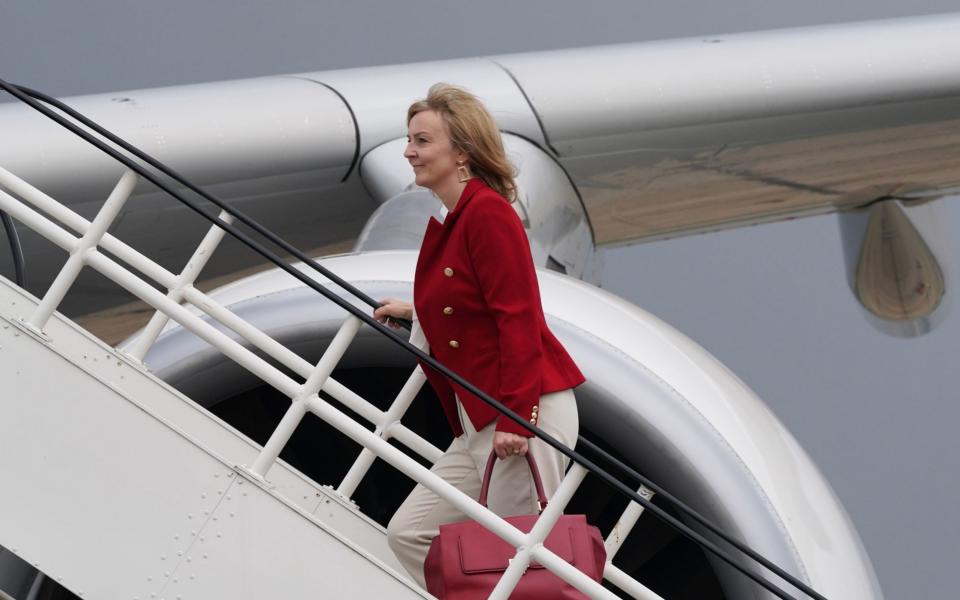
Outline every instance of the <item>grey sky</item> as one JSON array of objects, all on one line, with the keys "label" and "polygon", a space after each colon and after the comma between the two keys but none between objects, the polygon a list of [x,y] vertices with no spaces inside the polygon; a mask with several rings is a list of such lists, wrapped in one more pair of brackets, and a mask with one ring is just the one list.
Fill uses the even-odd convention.
[{"label": "grey sky", "polygon": [[[941,327],[921,339],[903,340],[883,336],[867,323],[847,286],[836,218],[825,216],[608,251],[603,285],[663,318],[714,353],[771,405],[826,474],[858,527],[888,598],[947,598],[949,594],[960,529],[954,500],[960,495],[956,463],[960,448],[956,433],[960,317],[956,307]],[[59,96],[302,71],[601,44],[934,13],[960,9],[955,0],[888,0],[826,1],[728,0],[620,1],[492,0],[471,3],[433,2],[290,1],[269,3],[235,0],[128,2],[113,0],[0,2],[0,76]],[[960,201],[948,205],[949,231],[960,231]],[[952,281],[960,281],[960,245],[953,243]]]}]

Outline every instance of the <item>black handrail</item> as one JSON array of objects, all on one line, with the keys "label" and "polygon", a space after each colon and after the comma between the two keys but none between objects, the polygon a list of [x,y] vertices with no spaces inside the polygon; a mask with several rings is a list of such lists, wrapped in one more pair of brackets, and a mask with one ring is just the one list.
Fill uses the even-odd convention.
[{"label": "black handrail", "polygon": [[[427,365],[455,382],[504,415],[660,518],[682,534],[730,565],[778,597],[787,600],[796,600],[771,582],[745,568],[723,550],[627,486],[594,463],[538,428],[388,328],[369,315],[299,271],[228,223],[207,212],[130,159],[37,101],[52,105],[102,136],[208,200],[267,238],[372,307],[380,307],[377,302],[253,220],[187,180],[161,163],[54,98],[31,89],[10,84],[0,78],[0,87],[21,101],[80,137],[135,172],[228,233],[252,250],[373,328]],[[634,470],[581,436],[577,439],[618,469],[655,491],[724,540],[815,600],[827,600],[807,585],[744,544],[724,533],[707,519],[647,480]]]},{"label": "black handrail", "polygon": [[0,221],[2,221],[8,238],[14,263],[15,275],[15,281],[19,287],[26,289],[26,278],[25,263],[19,236],[13,221],[7,213],[0,211]]}]

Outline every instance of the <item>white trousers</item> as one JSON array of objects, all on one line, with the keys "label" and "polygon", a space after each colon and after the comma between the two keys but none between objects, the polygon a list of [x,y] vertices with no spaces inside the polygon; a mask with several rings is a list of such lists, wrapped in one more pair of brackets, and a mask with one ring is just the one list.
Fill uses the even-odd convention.
[{"label": "white trousers", "polygon": [[[388,544],[415,581],[425,588],[423,566],[432,539],[439,534],[439,525],[468,519],[467,515],[419,483],[395,513],[387,527]],[[496,421],[476,432],[458,403],[464,434],[454,440],[446,451],[430,470],[474,499],[479,497],[483,473],[491,451]],[[488,507],[499,516],[534,514],[537,510],[537,497],[527,461],[518,455],[497,462],[492,475],[488,497]],[[578,415],[574,394],[570,389],[541,396],[539,403],[538,427],[569,447],[575,446],[578,432]],[[568,458],[538,439],[530,438],[529,449],[537,462],[547,499],[557,490],[568,464]]]}]

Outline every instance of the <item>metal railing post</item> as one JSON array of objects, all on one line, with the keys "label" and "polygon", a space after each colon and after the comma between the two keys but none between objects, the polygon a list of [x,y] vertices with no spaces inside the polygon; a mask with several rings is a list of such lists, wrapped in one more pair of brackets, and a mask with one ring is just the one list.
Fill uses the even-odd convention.
[{"label": "metal railing post", "polygon": [[[373,432],[385,440],[391,439],[394,428],[406,412],[427,379],[418,365],[408,378],[405,384]],[[336,491],[343,496],[349,499],[375,460],[375,454],[367,448],[363,448],[349,471]]]},{"label": "metal railing post", "polygon": [[71,251],[70,256],[39,304],[31,316],[25,321],[26,325],[37,331],[42,333],[44,327],[76,279],[86,262],[88,251],[98,245],[133,190],[139,178],[136,172],[128,169],[123,174],[92,223],[82,237],[76,243]]},{"label": "metal railing post", "polygon": [[[643,506],[635,502],[630,501],[611,531],[604,543],[609,561],[616,555],[626,538],[630,533],[644,510]],[[646,500],[652,500],[655,493],[642,485],[638,490],[638,494]]]},{"label": "metal railing post", "polygon": [[569,471],[537,520],[531,531],[526,535],[526,545],[517,552],[489,597],[492,600],[506,600],[511,594],[529,565],[532,555],[532,550],[535,546],[542,545],[558,520],[575,492],[579,487],[588,472],[579,465],[574,464]]},{"label": "metal railing post", "polygon": [[310,376],[298,391],[286,413],[253,464],[248,470],[257,478],[264,479],[267,473],[292,435],[307,409],[307,400],[316,396],[340,360],[363,323],[351,315],[341,326]]},{"label": "metal railing post", "polygon": [[[168,297],[178,303],[182,302],[184,294],[184,288],[193,284],[226,234],[225,230],[213,224],[176,280],[174,287],[169,290]],[[156,311],[127,354],[136,361],[141,362],[160,334],[163,329],[169,321],[169,317],[161,311]],[[222,211],[218,217],[231,225],[235,220],[229,213]]]}]

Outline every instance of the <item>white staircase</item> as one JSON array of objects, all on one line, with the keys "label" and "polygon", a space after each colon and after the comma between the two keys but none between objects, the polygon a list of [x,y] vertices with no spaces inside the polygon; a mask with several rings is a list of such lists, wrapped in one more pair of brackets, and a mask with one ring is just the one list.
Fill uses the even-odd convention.
[{"label": "white staircase", "polygon": [[0,280],[0,469],[4,482],[0,487],[0,544],[83,598],[187,598],[424,597],[398,571],[385,542],[382,529],[350,505],[278,461],[271,471],[269,485],[240,466],[253,464],[261,448],[129,360],[56,313],[40,337],[23,324],[39,302],[7,280]]},{"label": "white staircase", "polygon": [[[326,596],[341,597],[426,597],[403,575],[387,545],[383,530],[354,507],[349,499],[376,456],[434,491],[518,549],[518,554],[490,598],[507,598],[530,561],[535,560],[592,597],[615,599],[614,594],[541,545],[587,472],[574,465],[531,534],[521,532],[387,442],[391,437],[432,463],[441,451],[399,422],[426,378],[416,367],[389,409],[383,412],[330,376],[362,325],[356,314],[348,316],[316,365],[311,364],[194,287],[192,282],[224,236],[221,224],[214,224],[180,275],[173,274],[107,232],[138,181],[137,173],[127,169],[92,222],[0,167],[0,209],[70,254],[65,264],[41,300],[0,279],[0,468],[7,483],[0,492],[0,544],[81,598],[234,598]],[[170,318],[288,397],[292,404],[262,449],[151,374],[141,362]],[[158,310],[153,319],[124,353],[110,348],[55,311],[83,268],[93,269]],[[359,456],[336,490],[319,486],[277,460],[300,421],[309,411],[362,446]],[[636,598],[656,600],[658,596],[610,563],[621,544],[609,539],[605,577]],[[625,537],[639,516],[639,506],[629,505],[618,526]],[[373,431],[318,395],[321,390],[374,426]],[[142,277],[168,289],[164,295]],[[224,334],[224,327],[239,336],[239,340]],[[293,377],[273,365],[284,365]],[[224,213],[219,223],[232,223]]]}]

